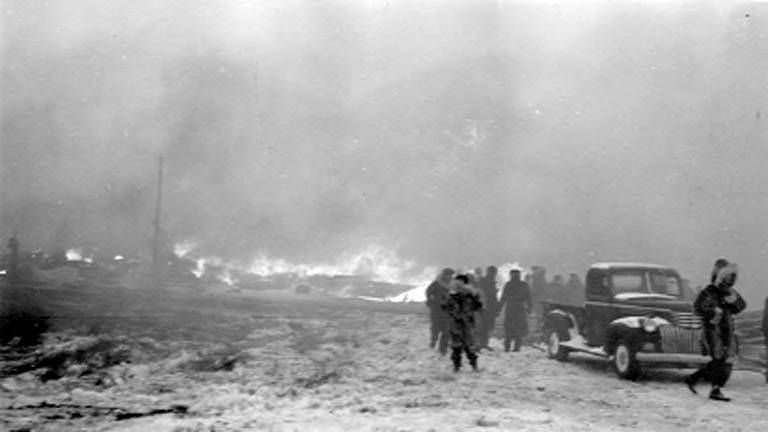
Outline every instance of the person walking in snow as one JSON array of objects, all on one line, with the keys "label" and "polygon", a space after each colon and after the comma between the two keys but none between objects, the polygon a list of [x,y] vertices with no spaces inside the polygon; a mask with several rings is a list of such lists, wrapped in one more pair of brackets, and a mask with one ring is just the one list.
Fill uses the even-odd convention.
[{"label": "person walking in snow", "polygon": [[734,316],[746,309],[746,303],[739,293],[733,289],[737,276],[737,265],[726,262],[722,263],[718,260],[714,282],[707,286],[698,294],[693,306],[694,311],[702,320],[704,343],[711,361],[691,375],[685,378],[685,382],[693,393],[697,393],[695,387],[699,379],[706,378],[711,381],[712,387],[709,398],[720,401],[730,401],[730,399],[722,394],[721,389],[727,382],[731,373],[733,360],[737,353]]},{"label": "person walking in snow", "polygon": [[426,289],[426,305],[430,311],[430,348],[435,348],[436,343],[440,353],[444,355],[447,353],[449,341],[449,329],[450,317],[442,308],[443,299],[448,295],[454,272],[451,268],[444,268],[439,275]]},{"label": "person walking in snow", "polygon": [[528,334],[528,317],[533,308],[530,289],[527,283],[521,279],[521,270],[514,269],[509,272],[510,280],[505,284],[499,306],[499,312],[503,307],[505,311],[504,327],[505,331],[504,345],[505,351],[509,351],[511,347],[511,340],[515,339],[514,352],[520,351],[523,339]]},{"label": "person walking in snow", "polygon": [[465,353],[473,370],[478,371],[478,357],[475,351],[473,336],[475,329],[475,313],[482,308],[479,292],[471,285],[469,275],[461,274],[456,276],[448,294],[442,304],[442,308],[450,317],[450,329],[452,352],[451,357],[455,372],[460,371],[462,360],[462,353]]}]

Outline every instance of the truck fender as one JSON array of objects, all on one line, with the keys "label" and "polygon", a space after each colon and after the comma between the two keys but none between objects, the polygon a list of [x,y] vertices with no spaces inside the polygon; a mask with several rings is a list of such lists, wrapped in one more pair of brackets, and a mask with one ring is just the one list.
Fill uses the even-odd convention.
[{"label": "truck fender", "polygon": [[653,328],[655,329],[662,325],[670,325],[669,321],[663,318],[657,317],[637,316],[627,316],[612,321],[607,329],[604,349],[607,353],[612,354],[618,341],[623,339],[631,342],[637,340],[641,332],[646,332],[644,326],[648,320],[653,320]]}]

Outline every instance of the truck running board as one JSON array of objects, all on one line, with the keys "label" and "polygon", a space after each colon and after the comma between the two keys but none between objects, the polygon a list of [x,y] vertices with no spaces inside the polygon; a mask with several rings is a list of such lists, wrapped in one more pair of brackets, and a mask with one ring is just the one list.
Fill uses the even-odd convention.
[{"label": "truck running board", "polygon": [[[690,367],[695,367],[707,363],[710,359],[709,357],[696,354],[666,353],[636,352],[636,360],[641,363],[648,365],[662,366],[666,365],[678,367],[682,365],[686,365]],[[602,347],[591,347],[585,344],[582,338],[578,337],[566,342],[561,342],[560,345],[567,348],[572,351],[584,353],[608,359],[612,357],[605,352]]]},{"label": "truck running board", "polygon": [[567,348],[572,351],[576,351],[585,353],[597,356],[604,358],[609,358],[609,355],[604,351],[602,347],[591,347],[585,344],[582,337],[578,337],[565,342],[561,342],[560,345]]}]

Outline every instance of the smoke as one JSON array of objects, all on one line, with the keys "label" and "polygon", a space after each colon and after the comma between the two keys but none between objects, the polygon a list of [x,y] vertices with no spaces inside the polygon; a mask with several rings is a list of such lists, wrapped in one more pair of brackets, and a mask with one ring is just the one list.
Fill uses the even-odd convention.
[{"label": "smoke", "polygon": [[621,259],[671,263],[697,283],[703,283],[712,261],[722,255],[742,264],[744,292],[755,302],[765,278],[766,238],[759,216],[768,210],[764,189],[764,87],[766,9],[759,4],[722,6],[717,2],[673,3],[566,2],[546,5],[534,2],[307,2],[143,1],[120,3],[91,0],[70,4],[6,0],[3,4],[0,234],[7,236],[16,230],[25,244],[43,247],[99,247],[117,252],[146,251],[150,243],[157,157],[166,157],[163,226],[176,240],[193,239],[207,254],[248,260],[262,252],[295,263],[328,263],[376,244],[423,266],[472,266],[515,261],[546,266],[553,273],[581,272],[593,261]]}]

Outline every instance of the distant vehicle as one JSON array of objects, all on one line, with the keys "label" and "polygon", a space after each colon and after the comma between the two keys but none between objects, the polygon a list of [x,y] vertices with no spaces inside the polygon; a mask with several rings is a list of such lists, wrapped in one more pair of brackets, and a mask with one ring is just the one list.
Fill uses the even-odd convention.
[{"label": "distant vehicle", "polygon": [[586,274],[585,301],[583,305],[572,305],[544,302],[543,333],[547,346],[547,354],[551,358],[566,362],[570,352],[582,352],[610,359],[618,376],[624,379],[636,379],[642,366],[695,367],[710,360],[702,354],[701,339],[702,331],[701,320],[692,312],[692,302],[685,294],[681,277],[675,269],[658,264],[623,263],[598,263],[591,266]]}]

